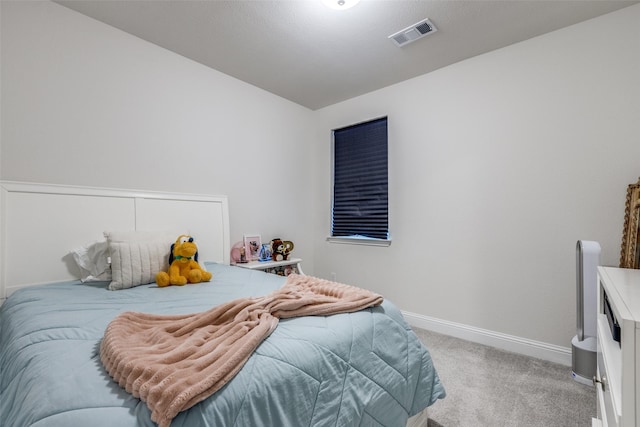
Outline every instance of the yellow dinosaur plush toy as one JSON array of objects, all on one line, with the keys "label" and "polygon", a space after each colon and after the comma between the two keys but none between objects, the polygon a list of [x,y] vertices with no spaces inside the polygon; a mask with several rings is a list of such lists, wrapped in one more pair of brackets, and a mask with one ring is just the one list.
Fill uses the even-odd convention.
[{"label": "yellow dinosaur plush toy", "polygon": [[177,285],[181,286],[190,283],[199,283],[205,281],[210,281],[212,274],[202,269],[198,261],[198,250],[193,237],[186,235],[180,235],[171,247],[171,252],[169,258],[169,267],[168,272],[161,271],[156,274],[156,282],[159,287],[165,287],[169,285]]}]

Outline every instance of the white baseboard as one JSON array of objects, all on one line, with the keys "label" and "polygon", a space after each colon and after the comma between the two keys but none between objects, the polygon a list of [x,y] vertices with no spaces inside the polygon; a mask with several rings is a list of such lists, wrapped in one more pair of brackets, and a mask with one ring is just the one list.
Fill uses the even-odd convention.
[{"label": "white baseboard", "polygon": [[542,342],[496,332],[462,324],[439,319],[410,312],[402,311],[403,316],[411,326],[490,346],[512,352],[549,361],[567,366],[572,366],[572,356],[570,347],[563,347]]}]

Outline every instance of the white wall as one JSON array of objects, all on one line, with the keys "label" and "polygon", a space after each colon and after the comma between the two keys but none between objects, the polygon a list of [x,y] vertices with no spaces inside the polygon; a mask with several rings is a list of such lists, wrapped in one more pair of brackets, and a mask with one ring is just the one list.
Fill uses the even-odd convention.
[{"label": "white wall", "polygon": [[[438,71],[320,110],[316,115],[316,155],[324,166],[318,169],[317,193],[316,274],[366,286],[380,292],[408,312],[568,348],[575,331],[575,244],[580,239],[600,241],[603,249],[603,264],[618,265],[626,187],[640,177],[640,4],[593,20],[452,65]],[[385,115],[389,117],[391,247],[385,248],[325,243],[330,217],[330,129]]]},{"label": "white wall", "polygon": [[305,267],[312,271],[312,225],[306,209],[314,201],[308,191],[312,178],[306,169],[311,159],[311,146],[305,142],[312,117],[311,111],[56,4],[48,2],[12,2],[2,1],[2,126],[1,179],[49,183],[229,195],[232,241],[241,240],[243,233],[261,233],[264,240],[279,236],[296,242],[296,255],[305,258]]}]

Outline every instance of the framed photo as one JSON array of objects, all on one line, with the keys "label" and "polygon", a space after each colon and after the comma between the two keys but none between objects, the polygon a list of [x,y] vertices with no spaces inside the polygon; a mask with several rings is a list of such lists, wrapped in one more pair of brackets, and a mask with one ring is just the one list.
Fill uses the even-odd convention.
[{"label": "framed photo", "polygon": [[244,245],[246,257],[248,261],[257,261],[259,258],[259,254],[261,246],[261,239],[260,235],[244,235]]},{"label": "framed photo", "polygon": [[620,259],[620,268],[640,269],[640,178],[637,183],[628,185],[625,207],[624,225]]}]

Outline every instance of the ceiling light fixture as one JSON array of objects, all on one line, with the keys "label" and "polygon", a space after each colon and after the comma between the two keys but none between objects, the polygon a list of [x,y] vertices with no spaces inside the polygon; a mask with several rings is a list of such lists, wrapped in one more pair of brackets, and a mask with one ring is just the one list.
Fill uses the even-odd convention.
[{"label": "ceiling light fixture", "polygon": [[337,10],[343,10],[348,9],[356,5],[360,0],[322,0],[323,4],[324,4],[328,7]]}]

